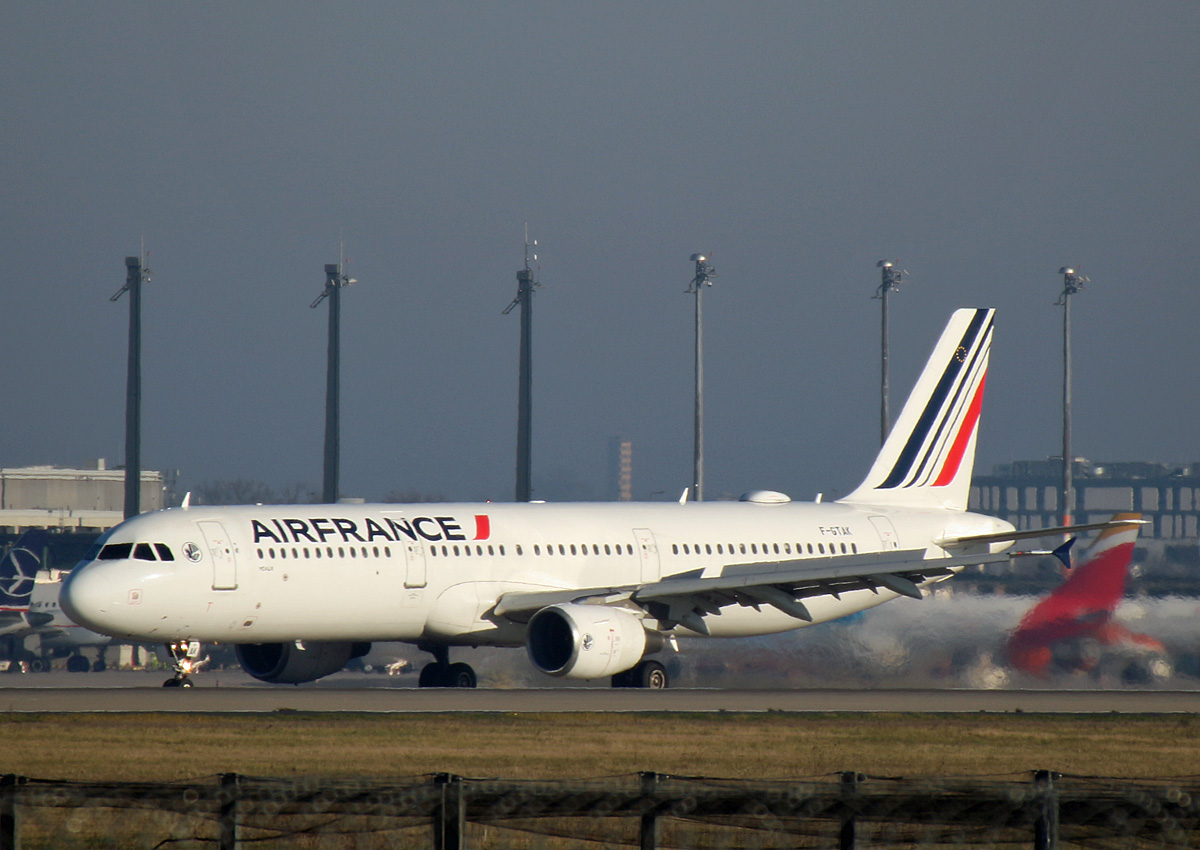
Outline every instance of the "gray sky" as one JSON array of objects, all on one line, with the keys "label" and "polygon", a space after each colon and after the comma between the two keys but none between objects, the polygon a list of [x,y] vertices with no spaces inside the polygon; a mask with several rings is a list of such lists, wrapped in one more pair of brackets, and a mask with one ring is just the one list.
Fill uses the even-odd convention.
[{"label": "gray sky", "polygon": [[893,411],[897,411],[949,311],[962,305],[999,308],[977,466],[1056,454],[1061,444],[1061,265],[1075,264],[1094,281],[1075,301],[1075,450],[1093,459],[1200,460],[1196,437],[1200,297],[1191,270],[1200,215],[1200,5],[1174,2],[848,3],[254,3],[115,3],[0,5],[0,239],[5,261],[3,358],[7,394],[0,465],[122,463],[127,303],[108,303],[144,236],[154,277],[145,294],[143,466],[181,469],[183,484],[238,477],[321,488],[326,311],[308,309],[343,238],[356,285],[343,298],[343,492],[375,499],[394,489],[470,499],[513,497],[519,317],[500,313],[514,296],[526,219],[541,246],[534,343],[534,487],[537,498],[603,497],[608,435],[633,438],[635,495],[678,494],[691,480],[692,252],[708,252],[720,275],[705,296],[707,495],[770,487],[800,498],[847,492],[865,473],[878,446],[878,259],[897,257],[912,277],[892,303]]}]

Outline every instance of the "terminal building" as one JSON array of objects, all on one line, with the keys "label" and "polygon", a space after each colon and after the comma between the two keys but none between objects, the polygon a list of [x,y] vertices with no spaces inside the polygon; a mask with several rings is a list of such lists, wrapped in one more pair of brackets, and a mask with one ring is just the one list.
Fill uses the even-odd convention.
[{"label": "terminal building", "polygon": [[[123,469],[109,469],[103,458],[78,469],[43,466],[16,468],[0,468],[0,533],[16,534],[25,529],[37,527],[69,532],[98,534],[123,520],[125,474]],[[143,470],[141,474],[140,503],[143,512],[164,507],[165,483],[162,472]]]},{"label": "terminal building", "polygon": [[[1139,533],[1137,559],[1158,570],[1166,569],[1176,575],[1200,579],[1200,462],[1181,466],[1150,462],[1092,462],[1076,456],[1072,471],[1075,500],[1074,523],[1102,522],[1117,512],[1139,512],[1147,522]],[[1045,460],[1019,461],[995,466],[991,475],[975,475],[970,492],[970,509],[1004,519],[1022,530],[1061,525],[1062,459],[1054,457]]]}]

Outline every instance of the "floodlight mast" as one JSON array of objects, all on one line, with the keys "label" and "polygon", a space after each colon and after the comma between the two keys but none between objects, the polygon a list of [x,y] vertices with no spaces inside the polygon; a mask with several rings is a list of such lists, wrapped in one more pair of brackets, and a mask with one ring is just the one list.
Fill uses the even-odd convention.
[{"label": "floodlight mast", "polygon": [[324,268],[326,276],[324,289],[311,304],[309,308],[316,308],[324,299],[329,298],[327,357],[327,386],[324,451],[322,501],[327,504],[336,503],[339,497],[340,457],[340,290],[357,282],[344,272],[344,259],[337,264],[326,264]]},{"label": "floodlight mast", "polygon": [[716,276],[716,269],[708,264],[706,255],[697,253],[690,256],[690,260],[695,263],[695,274],[686,292],[695,295],[695,352],[694,357],[695,381],[694,436],[694,470],[692,496],[696,502],[703,501],[704,477],[704,436],[703,427],[704,409],[703,384],[702,307],[702,291],[705,286],[712,286],[712,278]]},{"label": "floodlight mast", "polygon": [[881,353],[881,444],[885,442],[890,432],[891,425],[889,405],[890,388],[889,383],[889,330],[888,297],[890,293],[898,290],[903,277],[907,272],[896,267],[895,260],[880,260],[876,266],[881,269],[881,283],[873,297],[880,300],[882,304]]},{"label": "floodlight mast", "polygon": [[1062,456],[1063,462],[1062,511],[1062,522],[1064,526],[1072,524],[1075,505],[1075,494],[1073,484],[1073,470],[1071,436],[1072,427],[1071,412],[1071,394],[1072,372],[1070,321],[1070,297],[1078,293],[1090,279],[1077,273],[1073,267],[1065,266],[1058,271],[1063,276],[1064,288],[1054,305],[1063,307],[1063,439]]},{"label": "floodlight mast", "polygon": [[150,269],[144,266],[142,257],[127,257],[125,261],[127,276],[124,286],[111,297],[110,301],[116,302],[127,291],[130,295],[130,311],[127,367],[126,424],[123,518],[128,519],[140,513],[140,488],[141,478],[140,455],[141,335],[141,285],[150,281]]},{"label": "floodlight mast", "polygon": [[530,241],[527,222],[525,228],[525,244],[524,267],[516,273],[519,288],[516,297],[501,313],[506,315],[519,305],[520,312],[519,375],[515,502],[528,502],[532,500],[531,472],[531,442],[532,400],[531,389],[532,377],[531,334],[533,290],[539,286],[530,263],[531,259],[536,262],[537,240]]}]

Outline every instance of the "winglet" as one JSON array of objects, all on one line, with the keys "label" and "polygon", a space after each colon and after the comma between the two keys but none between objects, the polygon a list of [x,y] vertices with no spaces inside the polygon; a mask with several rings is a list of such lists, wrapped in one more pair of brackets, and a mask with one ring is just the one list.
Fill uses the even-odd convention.
[{"label": "winglet", "polygon": [[1071,550],[1077,541],[1077,537],[1070,537],[1065,542],[1054,549],[1050,554],[1060,560],[1068,570],[1072,567]]}]

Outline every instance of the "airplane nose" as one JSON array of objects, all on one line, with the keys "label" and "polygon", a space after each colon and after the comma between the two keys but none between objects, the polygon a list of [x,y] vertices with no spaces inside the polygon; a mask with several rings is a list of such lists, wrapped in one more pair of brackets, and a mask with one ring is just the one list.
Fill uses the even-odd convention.
[{"label": "airplane nose", "polygon": [[60,592],[59,602],[62,610],[76,624],[98,631],[103,631],[103,626],[113,608],[113,585],[102,566],[96,565],[87,565],[73,571],[68,575]]}]

